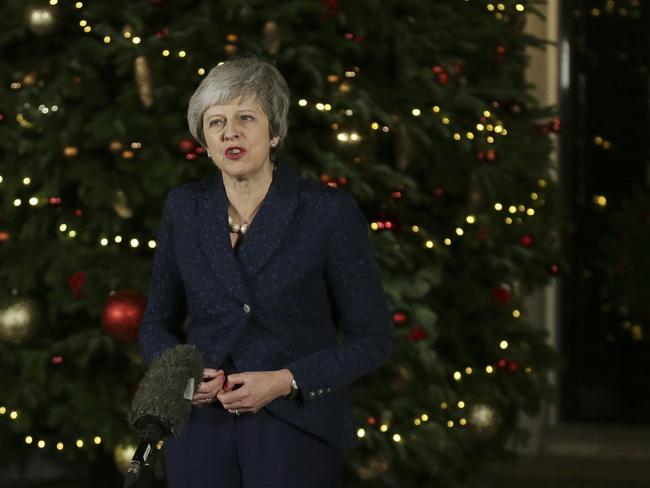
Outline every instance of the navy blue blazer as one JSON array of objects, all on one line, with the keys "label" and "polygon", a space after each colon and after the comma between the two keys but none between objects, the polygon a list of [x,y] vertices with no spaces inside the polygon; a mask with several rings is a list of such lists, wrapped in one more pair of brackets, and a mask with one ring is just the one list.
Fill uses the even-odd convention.
[{"label": "navy blue blazer", "polygon": [[[219,368],[229,354],[239,372],[289,369],[300,387],[300,401],[278,398],[265,407],[275,415],[339,448],[356,445],[356,434],[348,388],[351,383],[387,361],[393,348],[393,328],[378,270],[371,256],[367,222],[350,193],[302,178],[293,168],[280,164],[266,196],[236,253],[231,244],[227,220],[228,201],[220,172],[213,178],[176,187],[167,196],[158,233],[148,303],[139,332],[139,341],[146,361],[150,362],[168,348],[183,342],[195,345],[203,354],[206,367]],[[181,325],[187,317],[187,328]],[[343,331],[337,335],[337,324]]]}]

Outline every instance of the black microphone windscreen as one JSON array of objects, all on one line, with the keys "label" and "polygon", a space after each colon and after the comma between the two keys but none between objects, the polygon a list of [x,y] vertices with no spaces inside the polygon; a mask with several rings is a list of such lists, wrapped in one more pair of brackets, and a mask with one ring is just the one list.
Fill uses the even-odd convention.
[{"label": "black microphone windscreen", "polygon": [[196,391],[202,379],[203,369],[203,359],[201,354],[194,346],[184,344],[170,348],[153,361],[149,369],[142,380],[136,393],[128,417],[128,423],[137,430],[141,428],[138,421],[142,419],[158,419],[161,423],[166,435],[178,435],[189,417],[191,406],[191,401],[185,398],[188,380],[193,379],[193,386],[192,391],[188,392],[190,398]]}]

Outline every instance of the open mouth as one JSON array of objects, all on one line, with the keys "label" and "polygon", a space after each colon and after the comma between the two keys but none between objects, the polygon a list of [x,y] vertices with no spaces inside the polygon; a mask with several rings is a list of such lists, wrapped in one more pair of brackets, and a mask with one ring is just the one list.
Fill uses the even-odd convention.
[{"label": "open mouth", "polygon": [[230,159],[237,159],[241,157],[245,154],[246,150],[242,148],[238,147],[228,147],[225,152],[225,156]]}]

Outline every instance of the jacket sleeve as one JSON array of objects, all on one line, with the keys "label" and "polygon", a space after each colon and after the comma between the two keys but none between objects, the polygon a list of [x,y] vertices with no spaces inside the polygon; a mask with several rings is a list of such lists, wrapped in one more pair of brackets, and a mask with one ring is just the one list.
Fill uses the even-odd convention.
[{"label": "jacket sleeve", "polygon": [[158,229],[152,272],[147,305],[139,331],[138,341],[146,363],[148,364],[167,349],[181,343],[181,324],[186,311],[184,286],[177,265],[174,253],[172,219],[173,202],[175,193],[173,189],[166,197],[161,224]]},{"label": "jacket sleeve", "polygon": [[332,304],[344,333],[344,340],[339,344],[317,352],[287,365],[298,384],[302,402],[308,402],[323,397],[332,391],[345,386],[375,369],[388,360],[392,352],[394,341],[394,332],[379,272],[371,254],[367,221],[351,195],[343,191],[337,191],[335,208],[329,231],[328,251],[326,261],[325,277],[331,290]]}]

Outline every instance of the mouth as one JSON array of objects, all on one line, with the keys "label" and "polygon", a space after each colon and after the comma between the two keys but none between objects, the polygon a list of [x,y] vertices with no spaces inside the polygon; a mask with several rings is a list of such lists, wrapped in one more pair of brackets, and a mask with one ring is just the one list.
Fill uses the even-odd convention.
[{"label": "mouth", "polygon": [[246,152],[246,150],[240,147],[228,147],[225,151],[225,157],[229,159],[234,160],[241,158]]}]

